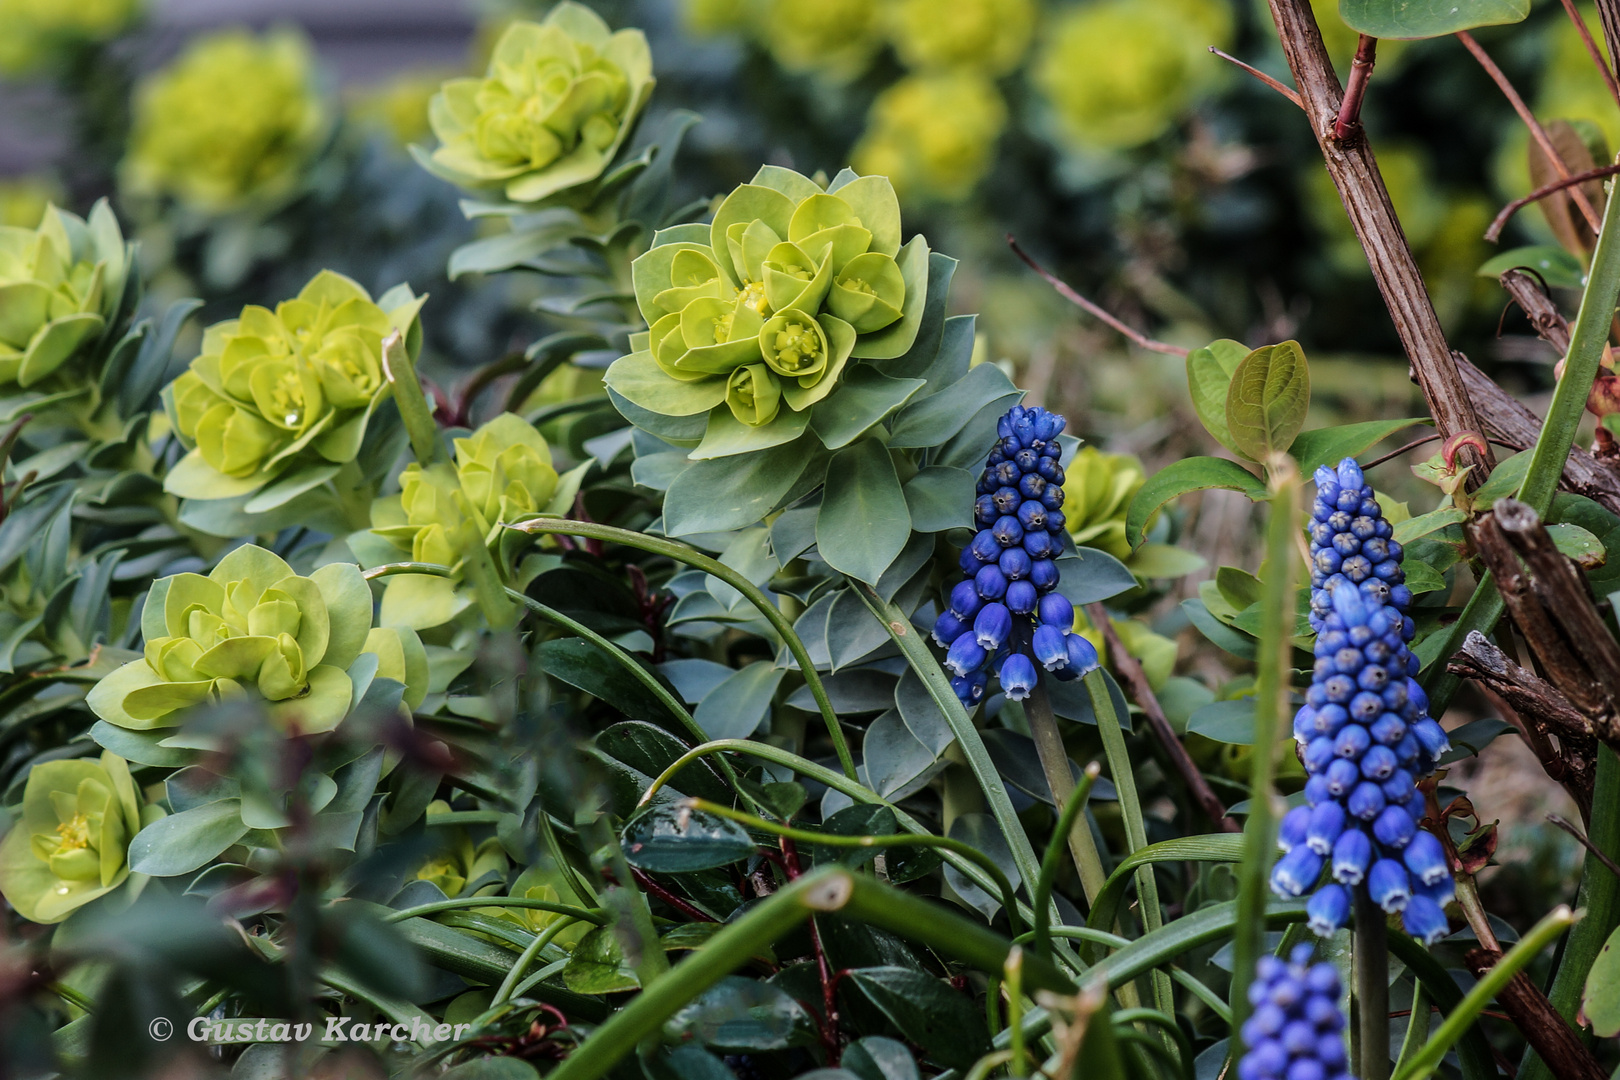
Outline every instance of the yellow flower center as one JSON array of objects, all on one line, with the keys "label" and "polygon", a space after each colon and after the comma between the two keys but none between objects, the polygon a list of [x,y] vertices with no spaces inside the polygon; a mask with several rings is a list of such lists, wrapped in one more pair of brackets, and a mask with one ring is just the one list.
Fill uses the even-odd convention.
[{"label": "yellow flower center", "polygon": [[819,356],[820,346],[818,338],[809,328],[797,323],[789,322],[778,331],[775,337],[774,346],[779,363],[785,368],[794,369],[811,366]]},{"label": "yellow flower center", "polygon": [[[762,316],[769,313],[769,306],[766,298],[764,284],[760,282],[747,282],[737,293],[737,301],[739,305],[750,307]],[[809,275],[798,275],[804,277]]]},{"label": "yellow flower center", "polygon": [[864,279],[856,277],[848,277],[839,282],[841,287],[870,296],[876,295],[875,291],[871,284]]},{"label": "yellow flower center", "polygon": [[735,314],[734,310],[724,315],[713,319],[715,343],[725,343],[730,340]]},{"label": "yellow flower center", "polygon": [[297,426],[301,421],[305,405],[303,385],[297,373],[290,370],[279,375],[272,392],[272,401],[277,411],[283,415],[283,423],[289,427]]},{"label": "yellow flower center", "polygon": [[89,822],[83,813],[76,813],[71,819],[59,825],[56,831],[58,852],[63,853],[89,848],[91,842]]}]

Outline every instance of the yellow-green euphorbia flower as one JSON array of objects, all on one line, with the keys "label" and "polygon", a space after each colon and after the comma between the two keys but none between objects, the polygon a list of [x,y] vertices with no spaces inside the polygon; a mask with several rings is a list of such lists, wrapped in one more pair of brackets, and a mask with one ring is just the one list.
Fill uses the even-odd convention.
[{"label": "yellow-green euphorbia flower", "polygon": [[36,229],[0,225],[0,383],[31,387],[49,376],[99,338],[121,303],[133,256],[108,205],[104,199],[93,208],[88,222],[48,204]]},{"label": "yellow-green euphorbia flower", "polygon": [[635,294],[650,331],[631,338],[635,352],[614,362],[605,379],[609,387],[637,407],[670,418],[709,414],[708,433],[696,456],[722,456],[789,441],[807,428],[809,410],[836,391],[851,361],[895,359],[914,343],[927,288],[929,250],[920,235],[902,247],[899,206],[894,187],[886,177],[842,172],[826,188],[793,171],[769,165],[720,203],[711,225],[685,225],[661,231],[632,268]]},{"label": "yellow-green euphorbia flower", "polygon": [[503,525],[523,521],[544,511],[567,509],[550,506],[560,486],[547,441],[534,427],[514,413],[502,413],[469,436],[455,440],[455,461],[424,468],[414,461],[400,474],[401,494],[377,500],[372,507],[373,528],[350,537],[350,546],[367,566],[405,560],[449,566],[457,572],[450,578],[415,573],[389,576],[381,605],[382,623],[425,629],[447,622],[471,603],[471,597],[459,590],[462,555],[457,538],[467,530],[488,545],[498,545]]},{"label": "yellow-green euphorbia flower", "polygon": [[174,63],[143,80],[135,93],[133,125],[121,180],[126,193],[141,196],[171,196],[202,213],[217,214],[275,205],[296,190],[310,161],[326,143],[334,113],[316,87],[313,54],[304,36],[284,27],[258,37],[236,28],[197,37]]},{"label": "yellow-green euphorbia flower", "polygon": [[1091,445],[1080,449],[1065,470],[1063,513],[1066,527],[1077,545],[1101,550],[1123,561],[1129,560],[1133,549],[1126,534],[1126,519],[1129,503],[1146,479],[1141,461],[1132,455],[1104,453]]},{"label": "yellow-green euphorbia flower", "polygon": [[46,63],[54,47],[109,40],[119,34],[134,21],[143,6],[142,0],[0,0],[0,67],[0,73],[15,75],[30,73]]},{"label": "yellow-green euphorbia flower", "polygon": [[[146,655],[115,670],[92,689],[87,702],[100,719],[121,727],[144,730],[177,726],[188,707],[234,695],[248,695],[264,702],[273,720],[286,730],[308,734],[333,730],[349,711],[354,686],[347,670],[364,651],[379,655],[379,673],[400,679],[413,667],[425,679],[426,657],[412,631],[390,627],[373,631],[371,591],[357,565],[329,563],[303,578],[271,551],[245,544],[226,555],[206,577],[189,572],[158,580],[149,593],[142,619]],[[408,688],[406,700],[420,700],[421,687]]]},{"label": "yellow-green euphorbia flower", "polygon": [[902,63],[914,69],[960,68],[976,70],[993,75],[1003,75],[1015,68],[1027,49],[1034,29],[1036,10],[1035,0],[953,0],[943,5],[936,0],[897,0],[890,9],[890,35]]},{"label": "yellow-green euphorbia flower", "polygon": [[904,77],[878,95],[870,110],[867,130],[851,155],[859,171],[889,175],[903,200],[957,202],[967,197],[988,171],[994,160],[997,141],[1006,123],[1007,107],[991,79],[975,70],[956,71]]},{"label": "yellow-green euphorbia flower", "polygon": [[[593,905],[576,894],[565,875],[541,865],[535,865],[524,870],[511,885],[506,895],[564,905],[589,908]],[[568,916],[555,912],[532,908],[491,908],[489,913],[519,924],[533,933],[539,933]],[[587,921],[577,921],[572,925],[558,932],[552,941],[561,948],[570,949],[594,927]]]},{"label": "yellow-green euphorbia flower", "polygon": [[174,424],[190,451],[164,480],[167,492],[193,499],[229,498],[253,492],[295,465],[341,464],[354,460],[373,412],[392,389],[383,368],[382,341],[397,329],[411,342],[419,336],[409,332],[422,301],[401,286],[376,303],[359,284],[333,271],[322,271],[292,300],[282,302],[275,310],[248,305],[239,318],[219,323],[205,330],[201,353],[164,393]]},{"label": "yellow-green euphorbia flower", "polygon": [[852,80],[864,72],[883,45],[882,5],[869,0],[767,0],[757,28],[760,39],[777,63],[789,71],[812,73],[837,83]]},{"label": "yellow-green euphorbia flower", "polygon": [[20,817],[0,844],[0,893],[24,918],[37,923],[58,923],[78,908],[112,891],[128,879],[127,849],[132,838],[146,824],[162,815],[161,808],[141,805],[126,761],[106,750],[98,759],[53,760],[32,766],[25,784]]},{"label": "yellow-green euphorbia flower", "polygon": [[418,160],[432,172],[463,187],[501,192],[512,202],[533,203],[596,179],[614,157],[651,94],[654,82],[648,44],[640,30],[611,31],[597,14],[572,0],[565,0],[551,10],[544,22],[514,21],[496,43],[485,77],[448,80],[430,104],[429,121],[441,144],[431,155],[417,152]]},{"label": "yellow-green euphorbia flower", "polygon": [[1044,36],[1045,45],[1032,73],[1037,86],[1051,104],[1064,131],[1083,149],[1118,150],[1136,146],[1161,136],[1192,101],[1196,91],[1219,71],[1207,63],[1206,46],[1227,44],[1232,32],[1231,8],[1220,0],[1102,0],[1069,8],[1055,18]]},{"label": "yellow-green euphorbia flower", "polygon": [[504,889],[504,876],[509,866],[509,861],[498,840],[492,837],[475,846],[464,828],[435,826],[431,819],[436,815],[450,812],[450,805],[441,800],[436,800],[427,807],[424,815],[434,847],[431,853],[414,872],[414,879],[428,881],[438,887],[447,897],[456,898],[492,871],[502,875],[502,881],[484,883],[473,895],[484,895]]}]

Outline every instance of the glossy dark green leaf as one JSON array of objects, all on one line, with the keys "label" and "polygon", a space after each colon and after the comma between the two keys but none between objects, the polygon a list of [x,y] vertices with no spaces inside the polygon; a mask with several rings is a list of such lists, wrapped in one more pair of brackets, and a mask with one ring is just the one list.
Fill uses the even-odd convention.
[{"label": "glossy dark green leaf", "polygon": [[1515,23],[1524,20],[1530,12],[1531,0],[1339,0],[1339,14],[1346,24],[1358,32],[1379,38],[1414,39],[1438,37],[1481,26]]},{"label": "glossy dark green leaf", "polygon": [[1498,499],[1514,496],[1523,483],[1531,464],[1532,451],[1526,450],[1500,461],[1487,479],[1472,495],[1477,508],[1491,508]]},{"label": "glossy dark green leaf", "polygon": [[546,673],[603,701],[628,717],[672,726],[679,722],[657,697],[625,671],[618,660],[594,644],[582,638],[570,637],[548,640],[536,651],[539,664]]},{"label": "glossy dark green leaf", "polygon": [[[598,750],[647,776],[656,777],[691,747],[663,728],[641,721],[626,721],[612,726],[598,734],[595,741]],[[686,765],[673,781],[674,786],[687,794],[719,802],[727,802],[731,797],[731,791],[705,760],[700,759]]]},{"label": "glossy dark green leaf", "polygon": [[1215,488],[1239,491],[1255,501],[1264,499],[1267,495],[1265,484],[1242,466],[1230,460],[1207,457],[1192,457],[1176,461],[1149,477],[1132,499],[1127,511],[1126,535],[1133,547],[1141,543],[1144,531],[1153,513],[1170,500],[1190,492]]},{"label": "glossy dark green leaf", "polygon": [[1306,359],[1297,342],[1286,341],[1254,350],[1238,366],[1233,374],[1226,402],[1226,424],[1237,452],[1251,460],[1264,461],[1273,453],[1287,452],[1303,425],[1310,400],[1310,383]]},{"label": "glossy dark green leaf", "polygon": [[869,1036],[854,1042],[845,1049],[840,1062],[842,1067],[854,1073],[861,1080],[918,1080],[917,1064],[910,1050],[897,1040],[881,1036]]},{"label": "glossy dark green leaf", "polygon": [[826,488],[816,528],[818,550],[824,560],[835,569],[873,585],[903,549],[912,530],[903,492],[887,447],[875,439],[867,439],[837,452],[828,465]]},{"label": "glossy dark green leaf", "polygon": [[664,1025],[665,1038],[676,1040],[692,1040],[718,1049],[753,1051],[779,1050],[814,1043],[813,1021],[803,1007],[785,992],[769,983],[728,975],[677,1012]]},{"label": "glossy dark green leaf", "polygon": [[441,1075],[441,1080],[538,1080],[539,1075],[533,1066],[519,1058],[501,1056],[481,1058],[458,1065]]},{"label": "glossy dark green leaf", "polygon": [[635,971],[625,956],[612,925],[594,927],[574,947],[562,972],[563,984],[574,993],[591,995],[639,989],[640,983]]},{"label": "glossy dark green leaf", "polygon": [[859,968],[847,973],[846,978],[895,1024],[908,1040],[922,1047],[932,1059],[950,1068],[967,1069],[989,1048],[989,1035],[983,1014],[966,995],[952,989],[942,980],[925,973],[898,967]]},{"label": "glossy dark green leaf", "polygon": [[640,1058],[643,1075],[649,1080],[736,1080],[735,1076],[720,1058],[699,1046],[686,1045],[662,1048],[658,1053]]},{"label": "glossy dark green leaf", "polygon": [[631,820],[624,828],[622,842],[627,860],[641,869],[657,873],[683,873],[725,866],[752,855],[757,846],[742,826],[728,819],[682,807],[666,805],[650,808]]},{"label": "glossy dark green leaf", "polygon": [[1438,764],[1444,765],[1477,755],[1498,737],[1516,731],[1513,725],[1494,717],[1486,717],[1466,723],[1447,732],[1452,749],[1441,757]]}]

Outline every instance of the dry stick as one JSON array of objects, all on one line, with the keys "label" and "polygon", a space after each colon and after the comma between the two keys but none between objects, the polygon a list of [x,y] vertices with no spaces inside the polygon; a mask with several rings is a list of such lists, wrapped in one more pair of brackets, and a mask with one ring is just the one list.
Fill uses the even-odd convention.
[{"label": "dry stick", "polygon": [[1126,649],[1114,628],[1103,603],[1088,604],[1085,610],[1092,624],[1101,629],[1114,669],[1125,681],[1131,694],[1148,719],[1150,728],[1182,778],[1194,800],[1220,831],[1241,834],[1242,826],[1227,814],[1223,803],[1210,786],[1171,727],[1146,677],[1140,662]]},{"label": "dry stick", "polygon": [[1020,247],[1013,235],[1009,233],[1006,238],[1009,246],[1016,255],[1051,285],[1063,297],[1092,315],[1142,348],[1161,353],[1185,358],[1190,350],[1172,344],[1151,339],[1121,321],[1105,309],[1086,298],[1060,279],[1048,271]]},{"label": "dry stick", "polygon": [[[1332,129],[1343,95],[1308,0],[1269,0],[1279,37],[1329,173],[1335,183],[1441,434],[1449,439],[1466,432],[1482,433],[1480,423],[1393,207],[1374,156],[1365,138],[1334,139]],[[1470,445],[1461,450],[1463,463],[1480,466],[1468,475],[1482,480],[1493,464],[1490,454]]]},{"label": "dry stick", "polygon": [[[1603,28],[1608,54],[1611,58],[1620,57],[1620,0],[1596,0],[1595,4],[1600,22]],[[1612,64],[1602,66],[1612,71]]]},{"label": "dry stick", "polygon": [[1591,34],[1584,19],[1579,13],[1573,0],[1561,0],[1566,13],[1574,25],[1595,66],[1602,72],[1605,82],[1618,105],[1620,105],[1620,85]]},{"label": "dry stick", "polygon": [[[1454,34],[1475,58],[1504,95],[1526,126],[1561,178],[1568,178],[1572,175],[1545,130],[1501,70],[1471,35],[1464,30]],[[1577,188],[1569,193],[1595,236],[1601,230],[1600,218],[1583,192]]]},{"label": "dry stick", "polygon": [[1346,91],[1334,124],[1333,137],[1341,142],[1347,139],[1360,128],[1359,115],[1376,61],[1376,38],[1366,34],[1360,34]]},{"label": "dry stick", "polygon": [[1253,76],[1267,86],[1282,95],[1304,111],[1305,106],[1300,96],[1295,90],[1262,71],[1236,58],[1216,47],[1210,45],[1207,51],[1233,64]]},{"label": "dry stick", "polygon": [[1608,165],[1594,168],[1564,177],[1508,204],[1499,212],[1484,235],[1485,239],[1493,243],[1497,242],[1501,232],[1511,217],[1523,207],[1564,189],[1592,180],[1602,178],[1620,173],[1620,165]]},{"label": "dry stick", "polygon": [[1502,273],[1500,283],[1527,316],[1541,338],[1554,347],[1561,356],[1568,353],[1571,340],[1571,330],[1564,315],[1531,276],[1518,269],[1512,269]]},{"label": "dry stick", "polygon": [[1553,813],[1549,813],[1544,816],[1551,823],[1567,832],[1585,847],[1593,856],[1616,876],[1620,878],[1620,865],[1594,845],[1589,838],[1571,823],[1559,815]]}]

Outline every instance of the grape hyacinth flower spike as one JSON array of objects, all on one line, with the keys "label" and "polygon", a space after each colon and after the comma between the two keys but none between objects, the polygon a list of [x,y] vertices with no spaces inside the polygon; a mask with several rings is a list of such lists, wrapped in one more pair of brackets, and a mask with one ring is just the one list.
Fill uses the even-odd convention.
[{"label": "grape hyacinth flower spike", "polygon": [[953,673],[952,686],[965,707],[971,708],[985,697],[991,674],[997,677],[1004,695],[1013,700],[1026,699],[1043,671],[1063,681],[1083,676],[1099,664],[1094,646],[1073,631],[1074,606],[1056,590],[1060,575],[1055,562],[1064,537],[1062,450],[1057,438],[1066,419],[1039,407],[1014,406],[997,423],[998,440],[978,481],[974,509],[976,534],[958,563],[965,579],[955,585],[933,627],[933,638],[946,651],[945,666]]},{"label": "grape hyacinth flower spike", "polygon": [[1337,970],[1328,962],[1312,963],[1313,945],[1296,945],[1287,963],[1271,955],[1261,956],[1248,992],[1253,1011],[1241,1030],[1246,1051],[1235,1072],[1239,1080],[1351,1080],[1342,1033],[1346,1020],[1339,1007],[1341,985]]},{"label": "grape hyacinth flower spike", "polygon": [[[1409,646],[1416,628],[1407,610],[1413,598],[1404,583],[1403,552],[1357,462],[1347,458],[1336,469],[1318,468],[1310,531],[1312,596],[1310,622],[1317,635],[1312,683],[1293,724],[1307,774],[1306,804],[1289,811],[1278,830],[1282,856],[1272,870],[1272,890],[1292,898],[1311,893],[1307,908],[1310,928],[1324,937],[1344,925],[1352,908],[1352,890],[1364,890],[1389,914],[1399,913],[1407,932],[1429,944],[1450,932],[1443,909],[1455,893],[1441,842],[1418,827],[1424,811],[1415,781],[1434,772],[1438,758],[1450,748],[1444,730],[1427,713],[1427,698],[1415,680],[1419,665]],[[1324,870],[1331,880],[1317,888]]]}]

